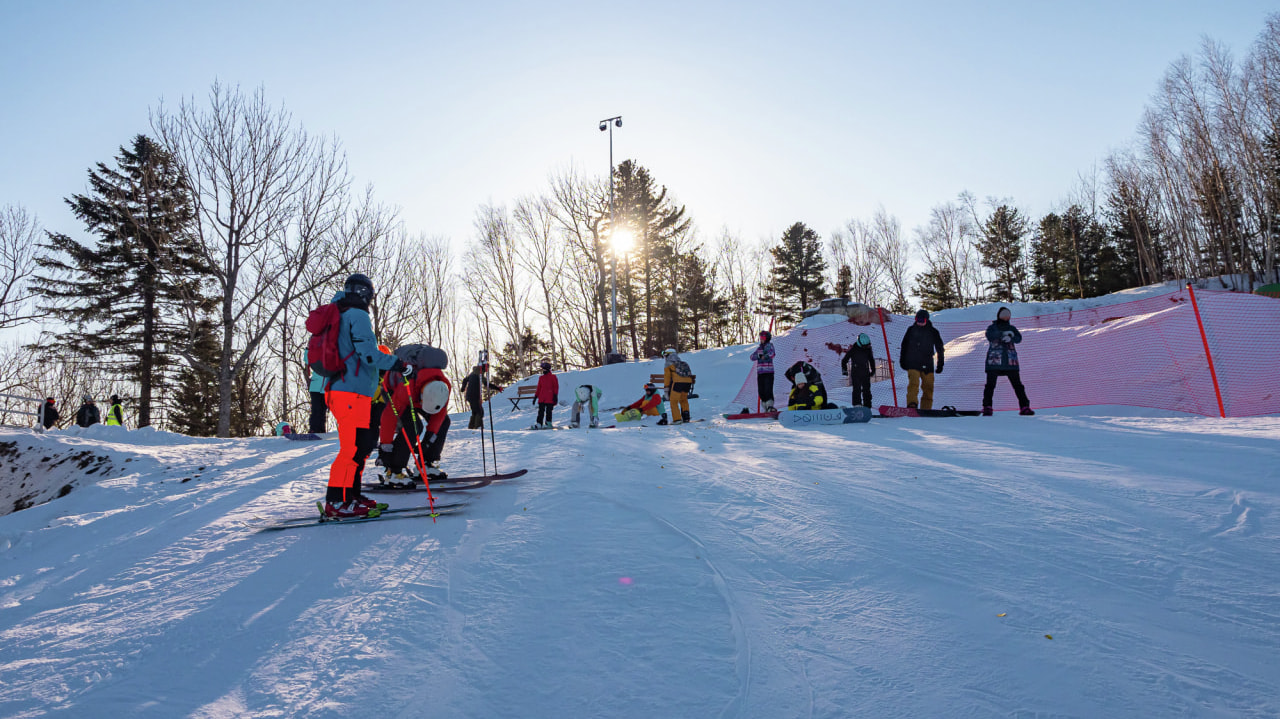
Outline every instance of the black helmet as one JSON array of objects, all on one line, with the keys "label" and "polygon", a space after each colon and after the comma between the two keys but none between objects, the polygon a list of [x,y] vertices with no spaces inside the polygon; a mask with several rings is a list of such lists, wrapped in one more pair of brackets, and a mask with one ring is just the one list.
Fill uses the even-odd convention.
[{"label": "black helmet", "polygon": [[545,371],[551,370],[552,366],[549,361],[542,361],[540,364],[541,369]]},{"label": "black helmet", "polygon": [[110,398],[110,402],[113,404],[118,404],[120,403],[120,399],[118,395],[113,394]]},{"label": "black helmet", "polygon": [[645,383],[644,388],[646,394],[656,391],[656,386],[652,383]]},{"label": "black helmet", "polygon": [[367,305],[375,296],[373,283],[370,278],[360,273],[356,273],[349,276],[344,284],[343,290],[347,295],[351,295],[357,297]]}]

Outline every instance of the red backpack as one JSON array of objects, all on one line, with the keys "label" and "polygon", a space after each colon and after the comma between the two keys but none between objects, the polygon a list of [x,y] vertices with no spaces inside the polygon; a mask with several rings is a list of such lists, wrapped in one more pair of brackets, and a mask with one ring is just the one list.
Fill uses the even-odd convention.
[{"label": "red backpack", "polygon": [[339,350],[338,339],[341,326],[341,310],[335,302],[318,307],[310,312],[305,324],[306,330],[311,333],[307,348],[307,359],[309,367],[317,374],[328,379],[335,379],[342,376],[346,369],[346,358],[342,357]]}]

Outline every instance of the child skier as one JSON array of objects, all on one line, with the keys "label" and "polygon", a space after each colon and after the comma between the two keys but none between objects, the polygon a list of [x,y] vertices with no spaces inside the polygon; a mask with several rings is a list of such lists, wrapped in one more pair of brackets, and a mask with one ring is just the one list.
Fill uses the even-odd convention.
[{"label": "child skier", "polygon": [[664,382],[671,409],[672,423],[677,424],[690,421],[690,414],[688,398],[693,382],[693,376],[688,364],[681,359],[674,348],[668,348],[662,353],[665,359]]},{"label": "child skier", "polygon": [[775,351],[771,343],[771,333],[763,330],[759,333],[760,345],[751,353],[750,358],[756,365],[758,395],[760,402],[761,411],[770,412],[774,410],[774,374],[773,359],[775,355]]},{"label": "child skier", "polygon": [[432,367],[414,371],[411,380],[407,383],[397,374],[389,373],[383,384],[388,387],[390,401],[381,418],[380,427],[380,458],[386,470],[383,477],[384,483],[399,486],[412,486],[417,473],[417,455],[420,451],[428,480],[442,480],[448,476],[438,467],[450,424],[447,409],[452,386],[443,371]]},{"label": "child skier", "polygon": [[1020,377],[1020,367],[1015,345],[1022,341],[1021,333],[1010,323],[1011,313],[1008,307],[1001,307],[998,311],[996,320],[987,329],[985,335],[989,342],[989,347],[986,360],[986,381],[983,394],[983,416],[993,416],[993,396],[998,377],[1003,376],[1008,377],[1019,402],[1021,415],[1034,415]]},{"label": "child skier", "polygon": [[570,424],[570,428],[579,428],[581,412],[586,407],[589,411],[589,427],[594,428],[599,426],[598,412],[599,408],[599,402],[603,393],[601,389],[590,385],[581,385],[575,389],[575,401],[572,407],[572,418]]},{"label": "child skier", "polygon": [[555,406],[558,402],[558,380],[551,370],[551,363],[544,360],[541,364],[542,373],[538,380],[535,398],[538,404],[538,414],[537,419],[532,429],[552,429],[552,413]]},{"label": "child skier", "polygon": [[644,388],[644,396],[615,415],[615,419],[620,422],[639,420],[643,416],[661,416],[658,426],[668,424],[662,395],[657,392],[657,387],[651,383],[645,383]]},{"label": "child skier", "polygon": [[870,386],[876,368],[876,364],[870,338],[866,333],[860,333],[855,344],[851,346],[842,359],[841,368],[844,375],[850,377],[852,390],[852,400],[854,404],[861,404],[866,407],[872,407],[872,400]]}]

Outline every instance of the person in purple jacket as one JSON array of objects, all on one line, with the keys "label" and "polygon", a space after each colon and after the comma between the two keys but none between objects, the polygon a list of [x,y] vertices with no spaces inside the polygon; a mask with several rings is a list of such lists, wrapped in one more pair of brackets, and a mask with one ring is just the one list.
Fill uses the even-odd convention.
[{"label": "person in purple jacket", "polygon": [[759,335],[760,341],[759,347],[750,355],[750,359],[756,363],[757,387],[762,411],[769,412],[774,411],[774,373],[773,360],[775,356],[775,351],[771,343],[772,335],[767,331],[761,331]]}]

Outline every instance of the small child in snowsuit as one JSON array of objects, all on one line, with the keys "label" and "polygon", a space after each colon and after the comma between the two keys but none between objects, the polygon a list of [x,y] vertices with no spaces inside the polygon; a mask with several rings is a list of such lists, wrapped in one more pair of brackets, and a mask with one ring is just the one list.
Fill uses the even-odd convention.
[{"label": "small child in snowsuit", "polygon": [[603,394],[602,390],[591,385],[581,385],[575,389],[575,401],[572,407],[572,416],[570,427],[579,428],[581,413],[584,408],[589,410],[589,427],[594,428],[599,426],[599,401]]},{"label": "small child in snowsuit", "polygon": [[620,422],[639,420],[643,416],[662,416],[657,425],[667,425],[665,406],[661,394],[657,392],[657,387],[651,383],[647,383],[644,387],[644,396],[615,415],[615,419]]},{"label": "small child in snowsuit", "polygon": [[842,374],[849,376],[852,389],[852,400],[854,404],[861,404],[866,407],[872,407],[872,400],[870,388],[871,382],[875,372],[876,364],[871,345],[870,337],[864,333],[860,333],[855,344],[851,346],[844,356],[841,364]]},{"label": "small child in snowsuit", "polygon": [[551,370],[551,363],[544,360],[541,364],[542,373],[538,380],[535,398],[538,404],[538,417],[532,429],[552,429],[552,413],[555,406],[558,402],[558,380]]}]

